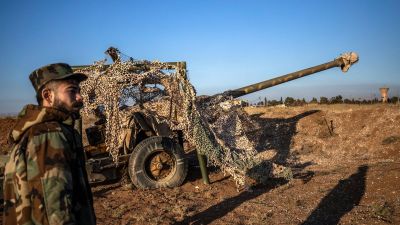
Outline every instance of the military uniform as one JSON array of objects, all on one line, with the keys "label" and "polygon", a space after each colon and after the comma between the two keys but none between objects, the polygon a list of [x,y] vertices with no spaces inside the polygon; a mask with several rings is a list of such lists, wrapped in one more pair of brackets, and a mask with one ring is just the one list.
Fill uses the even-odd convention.
[{"label": "military uniform", "polygon": [[70,113],[55,109],[57,108],[28,105],[21,111],[15,126],[10,134],[11,151],[9,160],[5,167],[4,178],[4,224],[74,224],[89,225],[96,224],[92,196],[86,173],[84,155],[80,134],[74,127],[75,121]]}]

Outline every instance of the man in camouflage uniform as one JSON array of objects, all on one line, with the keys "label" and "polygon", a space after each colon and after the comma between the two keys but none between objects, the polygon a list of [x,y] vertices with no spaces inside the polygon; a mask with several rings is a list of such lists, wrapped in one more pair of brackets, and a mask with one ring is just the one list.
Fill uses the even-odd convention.
[{"label": "man in camouflage uniform", "polygon": [[88,184],[80,132],[74,128],[79,117],[79,111],[83,105],[80,93],[79,82],[87,79],[86,75],[79,73],[74,73],[68,64],[59,63],[45,66],[31,73],[29,77],[36,91],[39,106],[27,104],[18,116],[18,120],[10,135],[11,150],[10,157],[5,169],[4,192],[4,224],[73,224],[90,225],[96,223],[91,190]]}]

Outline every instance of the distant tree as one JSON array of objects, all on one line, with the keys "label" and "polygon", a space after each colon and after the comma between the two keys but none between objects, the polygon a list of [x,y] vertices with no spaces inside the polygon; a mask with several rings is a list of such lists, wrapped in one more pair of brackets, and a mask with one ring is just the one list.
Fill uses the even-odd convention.
[{"label": "distant tree", "polygon": [[307,103],[305,99],[306,98],[302,98],[301,102],[302,102],[303,105]]},{"label": "distant tree", "polygon": [[346,104],[352,104],[352,101],[346,98],[347,99],[345,99],[342,101]]},{"label": "distant tree", "polygon": [[284,104],[287,106],[293,106],[295,102],[294,98],[290,97],[286,97],[285,100]]},{"label": "distant tree", "polygon": [[271,106],[275,106],[280,104],[280,102],[276,100],[270,100],[272,101],[268,101],[268,105]]},{"label": "distant tree", "polygon": [[376,97],[370,101],[372,102],[370,103],[375,104],[379,102],[379,101]]},{"label": "distant tree", "polygon": [[318,101],[314,96],[311,101],[308,103],[313,103],[314,104],[318,103]]},{"label": "distant tree", "polygon": [[283,98],[281,96],[280,100],[280,104],[283,104]]},{"label": "distant tree", "polygon": [[301,106],[305,104],[301,101],[303,100],[297,99],[296,99],[294,103],[294,106]]},{"label": "distant tree", "polygon": [[339,96],[332,97],[330,100],[331,105],[332,104],[336,104],[343,103],[343,100],[341,99],[343,99],[341,95],[337,95]]},{"label": "distant tree", "polygon": [[399,99],[399,98],[395,96],[391,98],[390,97],[389,102],[394,104],[398,103]]},{"label": "distant tree", "polygon": [[326,97],[320,97],[320,99],[319,103],[322,104],[329,104],[328,98]]}]

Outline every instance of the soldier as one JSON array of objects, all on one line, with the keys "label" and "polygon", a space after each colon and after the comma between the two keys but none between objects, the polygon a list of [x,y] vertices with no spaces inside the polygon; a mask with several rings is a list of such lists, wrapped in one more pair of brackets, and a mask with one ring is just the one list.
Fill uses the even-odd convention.
[{"label": "soldier", "polygon": [[45,66],[32,72],[29,77],[36,92],[37,101],[39,105],[26,105],[18,116],[18,120],[9,137],[11,148],[10,158],[5,169],[4,192],[4,224],[73,224],[90,225],[96,223],[91,190],[88,183],[80,132],[73,128],[79,117],[79,111],[83,105],[80,93],[79,83],[87,78],[86,74],[74,73],[68,64],[58,63]]}]

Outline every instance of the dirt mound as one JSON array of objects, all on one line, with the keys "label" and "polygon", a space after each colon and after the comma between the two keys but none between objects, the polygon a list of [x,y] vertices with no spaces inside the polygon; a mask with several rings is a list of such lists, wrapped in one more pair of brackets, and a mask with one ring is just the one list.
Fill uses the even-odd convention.
[{"label": "dirt mound", "polygon": [[259,120],[263,125],[262,131],[258,131],[258,135],[253,135],[253,140],[258,144],[258,150],[263,154],[275,155],[275,159],[283,163],[289,162],[294,163],[313,163],[327,165],[333,165],[345,162],[349,163],[353,162],[373,160],[376,159],[396,160],[395,156],[399,149],[400,145],[400,107],[391,105],[310,105],[305,107],[283,108],[248,108],[247,111],[253,118]]},{"label": "dirt mound", "polygon": [[12,117],[2,117],[4,118],[0,118],[0,153],[4,153],[7,152],[7,142],[8,136],[10,131],[14,125],[16,121],[16,118]]}]

